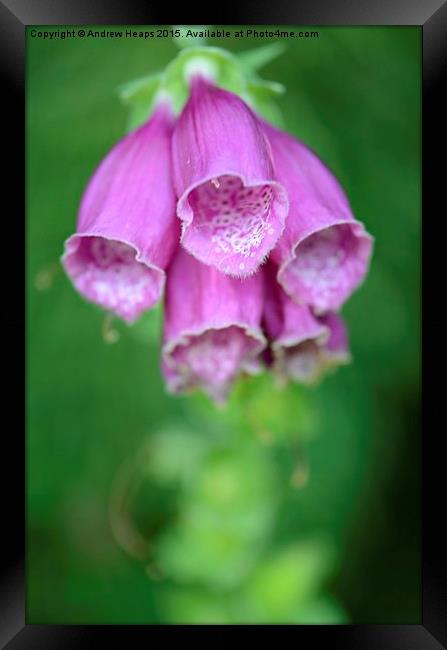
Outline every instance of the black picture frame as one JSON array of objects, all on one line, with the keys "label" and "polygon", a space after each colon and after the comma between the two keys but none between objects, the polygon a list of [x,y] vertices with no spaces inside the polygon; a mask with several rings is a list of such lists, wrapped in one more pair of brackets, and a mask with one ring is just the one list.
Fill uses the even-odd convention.
[{"label": "black picture frame", "polygon": [[[17,269],[17,251],[22,250],[26,235],[22,214],[24,206],[23,157],[25,141],[25,30],[28,25],[145,24],[236,24],[367,25],[420,25],[423,45],[423,215],[430,223],[442,217],[436,203],[443,186],[441,175],[446,163],[440,166],[434,162],[435,153],[443,151],[443,107],[441,96],[447,63],[447,4],[439,0],[356,0],[340,0],[287,3],[281,0],[272,3],[261,0],[250,10],[249,2],[239,3],[232,15],[227,15],[228,7],[218,6],[214,16],[194,15],[190,6],[186,16],[166,17],[144,2],[122,3],[106,1],[3,0],[0,4],[0,41],[3,106],[7,113],[3,123],[3,143],[7,158],[4,193],[15,198],[11,208],[17,230],[8,234],[8,251],[14,255],[11,263]],[[0,577],[0,645],[11,650],[30,648],[34,650],[58,648],[108,647],[115,644],[136,647],[145,639],[153,642],[155,636],[166,641],[182,627],[181,636],[191,634],[193,626],[48,626],[26,624],[25,607],[25,440],[15,416],[4,434],[3,469],[11,468],[3,490],[2,520],[7,526],[7,534],[3,535],[2,570]],[[440,527],[443,508],[443,457],[440,451],[441,437],[436,427],[433,434],[423,434],[423,608],[421,625],[284,626],[294,640],[308,644],[323,643],[323,647],[392,650],[434,650],[447,646],[447,601],[445,583],[440,579],[443,555],[447,546]],[[20,332],[17,316],[23,309],[22,294],[8,283],[4,304],[8,304],[6,320],[9,341],[11,332]],[[23,375],[15,354],[16,380],[8,382],[9,391],[23,395]],[[215,641],[222,646],[232,626],[220,626]],[[281,634],[277,627],[263,625],[262,634]],[[430,254],[432,265],[443,257]],[[427,231],[424,235],[424,247],[429,239]],[[430,390],[430,402],[437,405]],[[239,625],[238,634],[244,631]]]}]

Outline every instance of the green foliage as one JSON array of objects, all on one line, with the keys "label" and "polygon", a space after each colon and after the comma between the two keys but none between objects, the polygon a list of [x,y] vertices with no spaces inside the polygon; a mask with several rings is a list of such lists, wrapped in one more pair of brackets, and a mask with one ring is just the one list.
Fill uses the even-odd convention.
[{"label": "green foliage", "polygon": [[156,552],[156,556],[163,571],[172,578],[184,583],[198,583],[215,587],[228,587],[240,583],[255,563],[271,533],[275,518],[278,498],[278,488],[273,466],[264,450],[253,439],[250,443],[242,442],[231,447],[218,445],[207,453],[183,491],[181,513],[176,525],[167,531]]},{"label": "green foliage", "polygon": [[[27,441],[28,586],[27,619],[32,623],[274,622],[320,623],[357,622],[419,623],[418,427],[420,207],[420,40],[417,28],[321,28],[319,39],[265,43],[255,39],[210,42],[222,85],[254,97],[267,117],[278,106],[286,129],[302,139],[328,163],[345,187],[355,213],[377,239],[370,276],[345,309],[354,360],[313,390],[294,385],[280,387],[267,375],[240,380],[225,409],[217,409],[202,395],[174,398],[166,395],[159,368],[161,305],[132,327],[104,320],[104,313],[80,299],[58,264],[64,240],[73,231],[81,193],[96,164],[124,132],[131,107],[130,129],[146,118],[161,79],[160,72],[170,65],[165,78],[184,101],[183,68],[192,50],[178,51],[173,40],[28,40],[27,191],[28,436]],[[287,87],[286,95],[277,94],[276,81]],[[113,94],[118,86],[125,106]],[[256,76],[261,65],[266,82]]]},{"label": "green foliage", "polygon": [[261,79],[255,71],[281,54],[283,49],[278,43],[244,53],[241,59],[224,49],[202,45],[191,46],[181,50],[162,72],[145,76],[121,85],[117,90],[121,99],[129,108],[128,130],[132,130],[143,123],[151,113],[155,99],[160,94],[169,97],[175,110],[179,112],[188,98],[188,87],[190,74],[194,70],[201,70],[212,77],[219,86],[241,96],[267,119],[277,122],[281,119],[279,109],[273,100],[276,95],[284,92],[284,87],[278,83]]}]

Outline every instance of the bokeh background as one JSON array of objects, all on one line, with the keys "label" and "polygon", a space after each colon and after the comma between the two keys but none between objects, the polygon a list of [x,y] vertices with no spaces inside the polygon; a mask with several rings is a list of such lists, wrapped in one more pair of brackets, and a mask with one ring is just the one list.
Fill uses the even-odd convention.
[{"label": "bokeh background", "polygon": [[[97,163],[124,132],[128,113],[114,91],[120,84],[163,68],[178,52],[173,40],[101,39],[42,40],[27,38],[27,254],[28,294],[27,575],[27,622],[34,623],[277,622],[314,623],[420,623],[419,411],[420,121],[420,28],[319,28],[319,39],[285,40],[286,53],[264,67],[262,77],[284,83],[288,92],[278,100],[286,128],[313,148],[334,171],[347,191],[355,214],[377,239],[369,278],[343,310],[349,327],[354,361],[312,389],[294,385],[279,391],[267,376],[239,382],[226,409],[218,410],[203,396],[176,398],[166,395],[159,369],[160,309],[143,317],[133,328],[106,320],[102,312],[78,297],[58,264],[65,238],[73,232],[81,192]],[[210,41],[236,52],[266,43],[257,39]]]}]

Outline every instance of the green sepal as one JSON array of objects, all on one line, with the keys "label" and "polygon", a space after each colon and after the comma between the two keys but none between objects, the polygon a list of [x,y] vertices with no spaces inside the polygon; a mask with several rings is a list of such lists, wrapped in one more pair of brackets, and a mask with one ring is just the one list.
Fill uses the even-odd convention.
[{"label": "green sepal", "polygon": [[135,129],[150,117],[158,94],[169,97],[175,112],[180,113],[187,99],[189,92],[189,77],[192,69],[201,67],[213,78],[216,85],[241,97],[257,112],[268,120],[278,125],[282,122],[280,112],[274,100],[276,96],[284,92],[284,87],[279,83],[262,79],[256,74],[256,70],[280,54],[283,50],[282,44],[274,44],[243,53],[237,56],[221,48],[204,46],[195,46],[182,49],[171,63],[162,72],[141,77],[121,85],[117,91],[122,102],[130,108],[127,126],[128,131]]}]

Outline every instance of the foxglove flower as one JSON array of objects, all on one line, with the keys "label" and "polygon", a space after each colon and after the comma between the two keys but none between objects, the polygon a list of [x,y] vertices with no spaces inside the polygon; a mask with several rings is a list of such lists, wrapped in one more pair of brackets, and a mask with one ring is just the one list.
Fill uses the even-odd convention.
[{"label": "foxglove flower", "polygon": [[161,102],[147,123],[118,142],[101,163],[92,178],[82,199],[76,233],[66,241],[62,262],[76,289],[89,300],[107,309],[128,322],[134,321],[143,311],[152,307],[160,299],[165,283],[165,269],[179,240],[179,227],[175,212],[175,197],[172,185],[170,163],[170,141],[174,120],[169,106]]},{"label": "foxglove flower", "polygon": [[205,264],[213,266],[226,274],[238,277],[245,277],[254,273],[275,245],[283,230],[288,210],[287,194],[282,185],[274,179],[270,148],[257,118],[247,105],[236,95],[216,87],[202,77],[196,77],[192,80],[190,96],[175,126],[172,144],[174,182],[178,200],[177,213],[182,223],[181,243],[192,255]]},{"label": "foxglove flower", "polygon": [[354,219],[346,196],[336,179],[314,153],[291,136],[265,123],[264,128],[272,147],[276,176],[286,188],[289,196],[290,208],[284,232],[272,254],[272,258],[279,266],[278,281],[295,302],[309,305],[318,313],[339,309],[344,302],[362,282],[367,272],[372,248],[372,238],[365,230],[363,225]]},{"label": "foxglove flower", "polygon": [[293,302],[275,281],[271,265],[265,271],[265,285],[264,327],[269,340],[274,371],[284,380],[290,379],[305,383],[313,383],[323,375],[329,368],[349,361],[348,343],[345,329],[341,318],[336,314],[331,313],[320,317],[315,317],[307,305],[299,305]]},{"label": "foxglove flower", "polygon": [[329,330],[329,336],[322,349],[322,358],[325,365],[329,366],[349,363],[351,359],[347,331],[342,318],[339,314],[331,312],[317,319]]},{"label": "foxglove flower", "polygon": [[232,382],[242,372],[254,373],[260,368],[257,360],[266,343],[261,327],[263,300],[263,279],[260,273],[244,280],[232,278],[211,267],[202,264],[180,246],[168,273],[165,301],[164,341],[162,351],[162,369],[170,392],[182,392],[198,386],[218,402],[225,401]]}]

